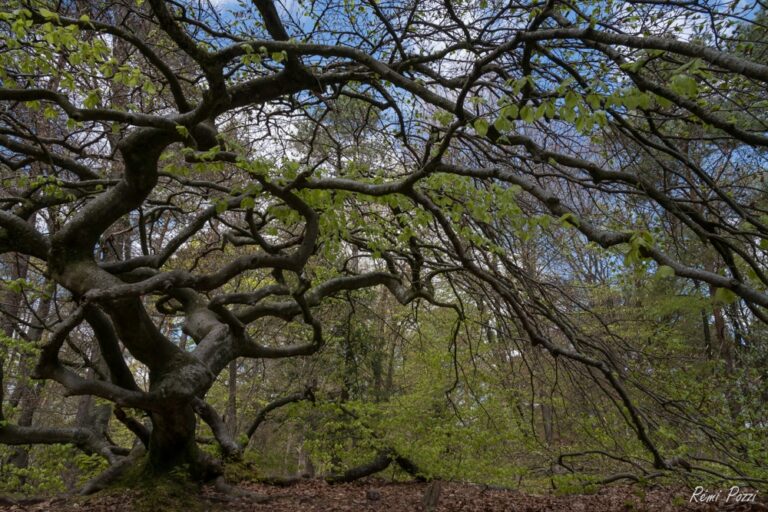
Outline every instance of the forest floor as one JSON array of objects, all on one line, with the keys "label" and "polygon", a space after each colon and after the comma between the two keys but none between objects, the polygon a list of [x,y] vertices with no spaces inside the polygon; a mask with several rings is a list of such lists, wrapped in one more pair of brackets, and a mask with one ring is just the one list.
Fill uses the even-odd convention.
[{"label": "forest floor", "polygon": [[[250,495],[236,498],[213,488],[205,488],[200,492],[175,496],[146,490],[114,490],[87,497],[61,497],[39,501],[0,505],[1,512],[19,511],[38,512],[75,510],[81,512],[137,511],[146,510],[160,511],[181,510],[188,512],[206,511],[259,512],[310,512],[343,511],[378,512],[425,511],[423,500],[428,483],[395,483],[376,480],[367,480],[348,484],[330,485],[322,481],[305,481],[289,487],[280,487],[251,483],[238,486],[236,490]],[[593,494],[551,495],[537,495],[508,490],[501,490],[478,485],[449,482],[442,485],[437,506],[433,512],[597,512],[610,511],[625,512],[694,510],[699,511],[768,511],[764,498],[759,496],[755,503],[727,504],[723,500],[718,504],[693,504],[689,502],[690,490],[679,488],[645,488],[617,485],[604,487]]]}]

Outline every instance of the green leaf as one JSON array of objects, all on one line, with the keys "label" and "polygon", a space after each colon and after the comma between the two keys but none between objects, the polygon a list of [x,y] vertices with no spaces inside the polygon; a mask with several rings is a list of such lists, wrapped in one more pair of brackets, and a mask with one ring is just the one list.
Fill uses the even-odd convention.
[{"label": "green leaf", "polygon": [[497,131],[502,132],[508,131],[512,126],[511,122],[509,121],[507,117],[501,116],[494,121],[494,127]]},{"label": "green leaf", "polygon": [[483,137],[487,134],[489,126],[487,121],[482,118],[478,118],[474,121],[473,126],[476,133],[482,137]]},{"label": "green leaf", "polygon": [[510,119],[515,119],[518,117],[519,111],[517,104],[511,103],[505,106],[501,109],[500,116]]},{"label": "green leaf", "polygon": [[527,75],[523,77],[514,81],[513,84],[513,92],[515,95],[520,93],[520,92],[525,85],[529,83],[530,78],[531,77]]},{"label": "green leaf", "polygon": [[440,110],[433,115],[434,119],[438,121],[442,126],[448,126],[452,121],[454,117],[452,113],[445,111]]},{"label": "green leaf", "polygon": [[44,110],[44,117],[47,119],[54,119],[58,117],[58,113],[56,109],[52,106],[48,105]]},{"label": "green leaf", "polygon": [[571,110],[575,108],[577,104],[579,99],[577,94],[570,89],[565,96],[565,108]]},{"label": "green leaf", "polygon": [[586,101],[590,106],[590,107],[594,109],[598,109],[600,107],[601,103],[601,99],[599,95],[592,93],[590,93],[586,95]]},{"label": "green leaf", "polygon": [[101,100],[100,91],[96,89],[89,91],[86,97],[83,102],[84,106],[87,108],[94,108],[98,106]]},{"label": "green leaf", "polygon": [[698,85],[695,79],[688,75],[679,74],[672,77],[670,84],[670,87],[672,91],[684,97],[690,98],[695,97],[698,93]]},{"label": "green leaf", "polygon": [[189,130],[184,126],[182,125],[176,125],[176,130],[181,136],[185,138],[189,138],[190,136]]},{"label": "green leaf", "polygon": [[730,290],[725,288],[717,288],[714,294],[713,299],[715,303],[728,304],[738,301],[738,296]]},{"label": "green leaf", "polygon": [[59,18],[58,14],[49,10],[44,8],[40,8],[38,12],[44,18],[48,20],[59,20]]},{"label": "green leaf", "polygon": [[520,111],[520,119],[524,121],[529,123],[534,121],[534,112],[533,108],[529,105],[524,105]]},{"label": "green leaf", "polygon": [[654,95],[654,99],[655,101],[660,107],[665,108],[672,106],[673,104],[672,102],[662,96]]},{"label": "green leaf", "polygon": [[666,265],[663,265],[659,266],[656,272],[656,276],[660,277],[661,278],[665,278],[674,277],[675,273],[674,269],[671,267]]},{"label": "green leaf", "polygon": [[578,217],[572,213],[569,212],[561,216],[559,220],[564,227],[579,227],[579,222]]}]

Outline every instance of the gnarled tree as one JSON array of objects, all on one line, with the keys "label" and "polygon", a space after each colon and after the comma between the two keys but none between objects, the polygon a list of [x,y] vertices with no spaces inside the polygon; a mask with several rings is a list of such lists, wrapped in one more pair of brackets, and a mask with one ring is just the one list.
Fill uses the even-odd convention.
[{"label": "gnarled tree", "polygon": [[[365,288],[383,287],[402,304],[418,301],[463,312],[462,295],[469,290],[496,310],[498,327],[585,371],[614,399],[658,470],[675,466],[649,430],[647,415],[635,405],[626,361],[610,350],[611,336],[582,328],[571,320],[585,303],[560,289],[562,261],[579,248],[598,246],[602,258],[614,259],[623,252],[627,262],[703,285],[721,302],[739,301],[744,326],[766,323],[768,222],[764,179],[768,72],[761,14],[738,3],[584,2],[321,1],[284,5],[268,0],[231,2],[150,0],[135,2],[7,0],[0,21],[0,167],[3,183],[0,213],[0,248],[25,275],[6,270],[7,279],[35,278],[45,293],[8,292],[2,305],[5,339],[40,339],[33,377],[57,382],[66,395],[92,395],[116,404],[118,415],[147,445],[149,468],[160,472],[188,463],[198,477],[211,473],[194,440],[198,416],[207,422],[226,448],[234,443],[204,398],[220,373],[238,358],[285,358],[312,355],[324,346],[324,329],[318,313],[329,298]],[[0,443],[72,443],[116,462],[126,454],[96,429],[2,425]],[[524,252],[526,236],[545,237],[560,224],[571,234],[568,241],[541,244],[538,255]],[[60,357],[66,342],[78,347],[88,371]],[[259,324],[279,320],[292,325],[267,338],[260,336]],[[124,413],[123,408],[145,411],[152,423],[144,426]],[[193,342],[182,345],[177,323]],[[747,326],[739,343],[750,344]],[[542,253],[554,253],[546,269]]]}]

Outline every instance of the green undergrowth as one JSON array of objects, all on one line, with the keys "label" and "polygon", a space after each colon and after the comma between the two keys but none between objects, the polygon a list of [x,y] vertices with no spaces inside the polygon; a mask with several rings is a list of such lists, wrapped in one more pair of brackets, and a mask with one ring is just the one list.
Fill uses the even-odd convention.
[{"label": "green undergrowth", "polygon": [[228,461],[223,464],[223,475],[226,481],[233,484],[244,482],[253,482],[257,481],[261,478],[266,476],[256,469],[254,463],[246,459],[242,460],[236,461]]}]

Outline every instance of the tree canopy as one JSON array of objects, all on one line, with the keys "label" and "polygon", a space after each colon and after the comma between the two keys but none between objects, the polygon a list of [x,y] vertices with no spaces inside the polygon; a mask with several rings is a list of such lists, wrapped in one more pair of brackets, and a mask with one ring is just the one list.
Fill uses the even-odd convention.
[{"label": "tree canopy", "polygon": [[[765,7],[758,2],[411,0],[226,0],[4,0],[0,20],[0,215],[2,351],[0,442],[14,446],[71,444],[119,469],[146,457],[146,470],[163,473],[182,466],[202,480],[222,472],[211,453],[237,459],[270,412],[287,403],[316,401],[302,428],[321,453],[331,434],[351,437],[376,457],[371,470],[396,462],[414,476],[448,472],[419,440],[446,434],[435,446],[475,449],[489,464],[460,472],[488,481],[497,457],[535,456],[573,472],[574,460],[592,456],[625,469],[617,478],[648,478],[680,471],[765,483],[768,307],[768,198],[765,178],[768,114]],[[260,401],[242,395],[246,382],[270,382]],[[59,416],[37,414],[41,400],[75,396],[57,404]],[[2,456],[26,468],[29,450],[15,447]],[[328,447],[326,467],[345,467]],[[219,448],[208,450],[203,429]]]}]

